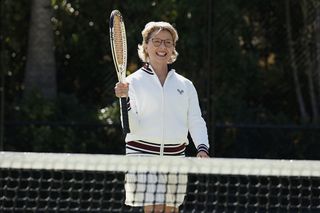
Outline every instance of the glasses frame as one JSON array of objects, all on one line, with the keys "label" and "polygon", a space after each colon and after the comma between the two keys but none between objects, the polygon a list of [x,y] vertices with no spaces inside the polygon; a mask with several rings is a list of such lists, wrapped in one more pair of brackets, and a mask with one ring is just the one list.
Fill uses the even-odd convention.
[{"label": "glasses frame", "polygon": [[[175,46],[174,41],[170,39],[163,39],[165,40],[158,38],[152,38],[150,39],[152,43],[154,46],[155,47],[160,47],[162,43],[163,43],[166,48],[171,48]],[[160,44],[159,45],[155,45],[155,41],[153,40],[159,40],[160,42]],[[170,41],[171,43],[168,47],[168,44],[166,42],[166,41]]]}]

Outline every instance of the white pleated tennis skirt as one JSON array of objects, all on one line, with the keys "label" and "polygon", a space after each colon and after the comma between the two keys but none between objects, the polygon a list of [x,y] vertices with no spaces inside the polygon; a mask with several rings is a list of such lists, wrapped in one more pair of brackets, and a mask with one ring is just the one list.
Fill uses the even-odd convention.
[{"label": "white pleated tennis skirt", "polygon": [[[186,194],[187,186],[187,180],[188,182],[187,174],[172,174],[154,173],[148,172],[150,173],[127,173],[125,176],[125,185],[126,197],[125,204],[131,206],[143,206],[160,204],[164,204],[170,206],[179,207],[183,202]],[[136,146],[140,146],[142,142],[144,149],[150,145],[151,145],[152,150],[156,150],[153,145],[157,146],[157,145],[150,143],[138,141],[137,142],[129,144],[133,146],[126,146],[126,154],[129,156],[160,156],[156,153],[150,153],[145,150],[138,150]],[[167,146],[167,150],[172,150],[176,152],[179,146],[180,148],[182,144],[172,144]],[[174,156],[184,156],[184,148],[178,155],[174,154]]]}]

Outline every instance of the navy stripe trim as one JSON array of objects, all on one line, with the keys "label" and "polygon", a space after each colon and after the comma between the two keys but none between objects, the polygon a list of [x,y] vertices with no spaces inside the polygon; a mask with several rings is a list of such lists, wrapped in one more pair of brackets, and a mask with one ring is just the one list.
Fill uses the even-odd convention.
[{"label": "navy stripe trim", "polygon": [[[149,63],[145,63],[142,68],[142,69],[150,74],[152,74],[148,72],[152,72],[153,75],[155,73],[151,70],[150,65]],[[167,67],[168,67],[168,71],[169,73],[172,69],[173,71],[173,65],[172,64],[168,64]]]},{"label": "navy stripe trim", "polygon": [[[145,154],[156,155],[160,155],[160,153],[158,152],[150,152],[147,150],[143,150],[137,149],[133,147],[130,147],[126,146],[127,152],[126,154],[127,155],[132,155]],[[181,151],[183,152],[174,153],[170,153],[166,152],[162,154],[164,155],[171,156],[181,156],[179,155],[183,156],[185,155],[185,151]],[[128,151],[130,151],[130,150],[135,152],[129,152]]]},{"label": "navy stripe trim", "polygon": [[198,152],[203,151],[207,153],[209,156],[209,147],[208,149],[207,145],[203,144],[200,144],[197,148],[197,150]]},{"label": "navy stripe trim", "polygon": [[[135,149],[131,147],[126,147],[127,151],[126,155],[140,155],[142,154],[155,155],[157,156],[161,154],[157,152],[158,153],[149,152],[136,149]],[[173,153],[175,154],[167,153],[162,154],[165,156],[184,156],[185,154],[184,150],[183,152],[179,153]],[[131,150],[135,152],[128,152],[128,150]]]},{"label": "navy stripe trim", "polygon": [[127,97],[127,110],[130,111],[131,109],[130,101],[130,97]]},{"label": "navy stripe trim", "polygon": [[[152,145],[159,146],[161,146],[157,143],[154,143],[141,140],[136,140],[139,142],[140,142]],[[166,147],[171,146],[177,146],[181,144],[165,144]]]},{"label": "navy stripe trim", "polygon": [[[128,151],[132,150],[138,152],[144,153],[153,154],[159,155],[161,150],[161,146],[160,144],[150,143],[149,142],[141,141],[137,140],[139,141],[130,141],[126,142],[126,148]],[[176,156],[182,155],[185,153],[186,145],[185,143],[180,143],[182,144],[164,144],[163,153],[163,155],[178,155]]]},{"label": "navy stripe trim", "polygon": [[147,69],[143,67],[143,68],[140,69],[142,70],[148,74],[153,75],[154,75],[153,71],[149,69]]}]

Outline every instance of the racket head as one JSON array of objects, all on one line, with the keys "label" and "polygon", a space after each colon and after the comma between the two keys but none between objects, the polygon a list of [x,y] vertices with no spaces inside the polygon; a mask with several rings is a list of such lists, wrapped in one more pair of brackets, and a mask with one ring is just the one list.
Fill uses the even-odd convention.
[{"label": "racket head", "polygon": [[114,10],[111,12],[109,25],[110,31],[110,41],[113,59],[115,66],[119,82],[124,82],[125,76],[126,78],[127,57],[127,44],[125,27],[123,18],[119,10]]}]

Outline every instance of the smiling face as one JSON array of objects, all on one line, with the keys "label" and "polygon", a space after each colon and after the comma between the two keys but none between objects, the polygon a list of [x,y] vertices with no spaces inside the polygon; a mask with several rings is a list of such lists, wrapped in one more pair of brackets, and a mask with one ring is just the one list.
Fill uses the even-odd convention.
[{"label": "smiling face", "polygon": [[155,63],[159,64],[167,64],[169,63],[175,47],[174,48],[174,43],[173,38],[170,32],[166,30],[162,30],[160,31],[156,31],[152,33],[148,42],[145,48],[145,50],[149,56],[149,60],[151,64]]}]

